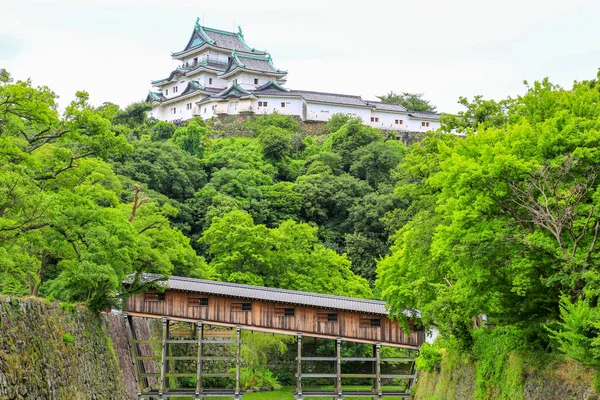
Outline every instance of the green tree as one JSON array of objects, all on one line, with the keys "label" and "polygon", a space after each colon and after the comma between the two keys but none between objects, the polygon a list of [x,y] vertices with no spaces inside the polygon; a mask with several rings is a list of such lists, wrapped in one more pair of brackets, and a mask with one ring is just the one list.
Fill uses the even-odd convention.
[{"label": "green tree", "polygon": [[208,246],[210,266],[222,280],[283,288],[362,297],[371,297],[371,293],[367,281],[353,274],[350,269],[350,262],[344,257],[318,243],[316,228],[290,221],[284,222],[279,228],[271,229],[263,225],[255,225],[250,215],[242,211],[233,211],[222,216],[213,218],[211,226],[204,232],[201,241]]},{"label": "green tree", "polygon": [[[380,263],[378,285],[394,310],[416,308],[457,330],[461,326],[470,326],[473,318],[485,313],[491,319],[505,323],[527,321],[538,326],[543,322],[558,317],[558,299],[562,293],[573,301],[582,298],[595,303],[599,292],[596,263],[599,251],[596,247],[600,217],[597,213],[597,143],[600,137],[597,121],[600,92],[595,84],[577,83],[567,91],[546,80],[536,83],[512,105],[508,123],[486,127],[481,125],[477,133],[460,140],[440,142],[419,169],[408,166],[398,190],[417,193],[424,190],[431,192],[423,200],[431,203],[418,210],[412,210],[408,220],[397,233],[393,254]],[[414,147],[417,156],[422,157],[424,150]],[[421,180],[420,188],[414,185]]]},{"label": "green tree", "polygon": [[203,124],[205,123],[194,120],[185,126],[177,128],[173,134],[172,140],[185,151],[193,155],[202,156],[207,149],[209,144],[210,129]]},{"label": "green tree", "polygon": [[407,109],[413,111],[432,112],[436,112],[436,106],[432,105],[428,100],[423,99],[423,93],[413,93],[403,92],[398,94],[393,91],[391,91],[386,94],[381,96],[377,96],[383,103],[399,104],[403,106]]}]

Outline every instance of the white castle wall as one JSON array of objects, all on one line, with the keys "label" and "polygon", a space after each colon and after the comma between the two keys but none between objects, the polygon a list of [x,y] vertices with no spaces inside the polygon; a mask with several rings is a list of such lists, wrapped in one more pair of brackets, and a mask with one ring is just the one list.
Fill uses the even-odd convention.
[{"label": "white castle wall", "polygon": [[[302,118],[303,112],[303,100],[299,98],[288,98],[266,97],[261,96],[259,99],[254,101],[253,105],[256,114],[266,114],[276,112],[286,115],[294,115]],[[267,106],[259,107],[258,102],[267,102]],[[285,107],[281,107],[281,103],[285,103]]]},{"label": "white castle wall", "polygon": [[337,113],[341,113],[353,115],[361,118],[365,125],[370,125],[371,110],[366,108],[358,108],[347,106],[331,105],[325,104],[311,103],[307,102],[306,104],[307,108],[306,119],[313,121],[321,121],[325,122],[329,120],[331,116]]}]

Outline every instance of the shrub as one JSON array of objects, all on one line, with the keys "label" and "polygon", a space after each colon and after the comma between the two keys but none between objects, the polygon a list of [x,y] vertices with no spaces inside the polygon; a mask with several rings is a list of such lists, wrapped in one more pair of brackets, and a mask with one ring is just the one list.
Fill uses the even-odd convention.
[{"label": "shrub", "polygon": [[63,336],[63,341],[65,345],[70,345],[74,343],[74,339],[72,335],[69,333],[65,333]]},{"label": "shrub", "polygon": [[442,359],[442,349],[435,344],[424,343],[420,349],[419,355],[415,361],[416,367],[418,370],[427,371],[439,370]]}]

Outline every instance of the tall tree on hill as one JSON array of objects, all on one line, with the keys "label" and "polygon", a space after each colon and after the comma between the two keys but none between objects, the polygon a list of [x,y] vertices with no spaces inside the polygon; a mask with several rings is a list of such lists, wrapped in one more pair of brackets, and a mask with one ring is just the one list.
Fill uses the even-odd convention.
[{"label": "tall tree on hill", "polygon": [[394,92],[395,91],[391,91],[386,94],[381,96],[377,96],[382,102],[386,103],[395,104],[399,104],[412,111],[435,112],[437,108],[428,100],[423,99],[423,93],[413,93],[403,92],[399,94]]}]

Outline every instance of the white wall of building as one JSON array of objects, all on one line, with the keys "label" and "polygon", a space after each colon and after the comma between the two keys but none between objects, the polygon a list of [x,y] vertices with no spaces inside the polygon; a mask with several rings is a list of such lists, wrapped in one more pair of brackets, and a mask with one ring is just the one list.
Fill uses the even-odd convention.
[{"label": "white wall of building", "polygon": [[212,73],[204,71],[201,71],[187,76],[190,78],[197,81],[202,85],[206,87],[225,89],[230,83],[226,80],[218,77],[216,73]]},{"label": "white wall of building", "polygon": [[254,90],[259,87],[269,82],[270,78],[258,74],[244,73],[239,73],[234,75],[229,78],[232,81],[237,79],[237,84],[243,88],[249,90]]},{"label": "white wall of building", "polygon": [[179,100],[161,104],[163,105],[154,108],[153,106],[152,115],[148,115],[162,120],[171,122],[181,120],[188,120],[199,114],[199,109],[196,103],[199,99],[198,95]]},{"label": "white wall of building", "polygon": [[307,120],[316,121],[320,121],[327,122],[335,113],[341,113],[353,115],[359,117],[365,125],[370,125],[371,110],[367,108],[356,108],[348,106],[330,105],[321,104],[306,102],[307,109],[306,118]]},{"label": "white wall of building", "polygon": [[394,113],[384,112],[372,110],[369,125],[376,128],[388,130],[407,130],[408,125],[409,123],[408,118],[409,120],[408,114]]},{"label": "white wall of building", "polygon": [[407,130],[417,132],[426,132],[432,130],[439,129],[440,125],[439,121],[434,121],[415,118],[410,118],[409,116],[408,121]]},{"label": "white wall of building", "polygon": [[[288,98],[266,97],[261,96],[261,97],[254,101],[253,104],[254,111],[257,115],[277,112],[280,114],[289,115],[302,116],[303,105],[304,101],[299,98]],[[263,104],[259,107],[259,102]],[[263,106],[266,101],[267,105]],[[282,102],[284,105],[282,108]]]}]

